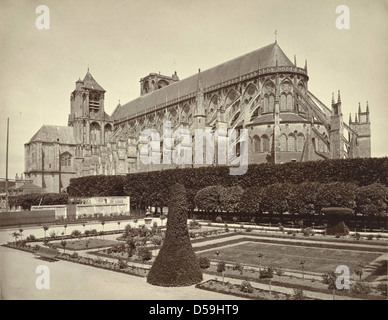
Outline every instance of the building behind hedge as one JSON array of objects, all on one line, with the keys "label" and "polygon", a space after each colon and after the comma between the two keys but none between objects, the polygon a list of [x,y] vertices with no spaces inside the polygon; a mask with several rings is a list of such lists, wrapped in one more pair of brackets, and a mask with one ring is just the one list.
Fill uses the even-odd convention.
[{"label": "building behind hedge", "polygon": [[[151,128],[156,129],[162,139],[159,144],[163,147],[163,122],[169,120],[173,129],[187,129],[194,140],[194,129],[248,129],[248,159],[249,163],[263,163],[271,161],[277,163],[346,158],[371,157],[371,142],[369,108],[368,104],[363,110],[360,105],[353,121],[351,117],[348,124],[344,123],[340,93],[333,95],[329,108],[308,89],[309,79],[306,61],[303,68],[290,60],[276,42],[257,50],[181,80],[176,72],[170,76],[152,73],[140,80],[140,95],[137,99],[116,107],[112,115],[108,115],[104,109],[105,91],[88,71],[84,79],[76,82],[75,90],[70,94],[70,113],[67,126],[62,127],[45,125],[25,145],[25,176],[48,192],[59,192],[68,186],[70,178],[91,175],[123,175],[128,173],[149,171],[188,166],[182,165],[144,164],[139,158],[148,143],[139,141],[140,131]],[[180,143],[169,139],[173,147]],[[236,140],[237,152],[241,141]],[[191,146],[181,144],[182,150]]]}]

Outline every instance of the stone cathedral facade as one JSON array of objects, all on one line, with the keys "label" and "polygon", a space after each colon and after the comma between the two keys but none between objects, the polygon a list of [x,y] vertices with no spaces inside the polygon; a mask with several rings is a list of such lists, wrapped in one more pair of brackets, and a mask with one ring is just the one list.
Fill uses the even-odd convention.
[{"label": "stone cathedral facade", "polygon": [[[62,192],[69,184],[71,178],[92,175],[123,175],[135,172],[170,169],[188,166],[187,164],[144,164],[140,159],[147,143],[138,139],[143,130],[151,128],[160,133],[161,141],[152,141],[160,144],[160,156],[163,160],[163,144],[168,142],[173,147],[181,142],[171,139],[163,141],[163,122],[170,121],[173,130],[184,129],[194,138],[194,129],[247,129],[248,163],[263,163],[271,161],[277,163],[371,156],[371,138],[369,106],[363,112],[360,104],[354,120],[350,117],[348,125],[344,122],[340,92],[333,97],[329,108],[309,90],[309,79],[306,61],[304,68],[296,66],[296,58],[292,63],[276,42],[257,50],[181,80],[177,76],[176,72],[171,76],[152,73],[140,80],[140,97],[123,105],[118,104],[111,116],[104,111],[105,90],[100,86],[88,71],[84,79],[76,81],[74,90],[70,96],[70,113],[67,126],[56,126],[44,125],[25,145],[25,176],[48,192]],[[181,145],[183,149],[192,147]],[[236,145],[242,142],[237,140]]]}]

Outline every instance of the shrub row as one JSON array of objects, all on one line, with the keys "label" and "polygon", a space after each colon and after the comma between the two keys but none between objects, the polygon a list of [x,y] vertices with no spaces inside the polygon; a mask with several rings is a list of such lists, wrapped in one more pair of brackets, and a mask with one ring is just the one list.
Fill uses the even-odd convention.
[{"label": "shrub row", "polygon": [[388,158],[359,158],[355,159],[340,159],[319,161],[279,164],[255,164],[249,165],[248,172],[243,175],[230,175],[228,166],[191,168],[135,173],[124,176],[92,176],[72,179],[67,191],[71,197],[81,197],[127,195],[131,196],[131,205],[138,207],[151,206],[162,207],[168,204],[170,186],[177,182],[184,185],[187,191],[189,206],[195,205],[193,199],[197,192],[205,187],[219,185],[226,187],[238,186],[244,189],[255,187],[264,187],[271,184],[287,182],[297,184],[307,181],[320,183],[341,182],[351,182],[358,186],[365,186],[377,182],[388,186]]}]

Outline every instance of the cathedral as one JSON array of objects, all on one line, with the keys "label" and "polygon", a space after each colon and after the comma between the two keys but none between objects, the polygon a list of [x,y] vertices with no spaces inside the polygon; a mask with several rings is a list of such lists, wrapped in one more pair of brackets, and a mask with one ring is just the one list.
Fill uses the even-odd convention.
[{"label": "cathedral", "polygon": [[[148,128],[156,129],[162,138],[163,123],[170,121],[173,130],[184,129],[194,137],[194,131],[198,129],[214,131],[218,129],[246,129],[247,136],[248,163],[280,163],[344,158],[371,157],[371,135],[368,103],[363,111],[360,105],[353,121],[350,115],[348,124],[344,123],[340,91],[332,96],[331,107],[327,106],[308,89],[309,79],[306,60],[303,68],[290,60],[276,42],[269,45],[181,80],[175,71],[171,77],[152,72],[140,80],[140,96],[122,105],[118,104],[112,114],[108,115],[104,109],[105,90],[99,85],[88,70],[83,80],[76,81],[74,90],[70,95],[70,112],[67,126],[43,125],[25,146],[25,176],[47,192],[63,192],[69,184],[71,178],[92,175],[123,175],[136,172],[181,168],[188,165],[174,163],[168,164],[158,163],[144,164],[140,159],[148,142],[139,139],[141,132]],[[163,151],[163,144],[178,145],[180,141],[162,139],[158,143]],[[240,142],[236,139],[237,151]]]}]

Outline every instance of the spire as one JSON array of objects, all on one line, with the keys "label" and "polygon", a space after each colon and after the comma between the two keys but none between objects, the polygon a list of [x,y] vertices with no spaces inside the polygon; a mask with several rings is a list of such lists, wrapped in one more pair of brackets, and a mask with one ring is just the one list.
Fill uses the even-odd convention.
[{"label": "spire", "polygon": [[275,44],[277,44],[277,30],[275,30]]},{"label": "spire", "polygon": [[[196,98],[196,104],[195,117],[205,117],[204,98],[202,78],[200,69],[198,69],[197,91]],[[204,123],[200,125],[204,125]]]},{"label": "spire", "polygon": [[336,104],[335,103],[334,96],[334,92],[332,92],[332,105]]},{"label": "spire", "polygon": [[297,66],[296,55],[294,53],[294,65]]},{"label": "spire", "polygon": [[352,122],[351,112],[350,114],[349,112],[349,124],[353,123]]},{"label": "spire", "polygon": [[356,112],[355,117],[355,123],[358,123],[358,117]]},{"label": "spire", "polygon": [[359,102],[359,104],[358,113],[361,114],[361,107]]},{"label": "spire", "polygon": [[340,89],[339,91],[338,89],[338,94],[337,103],[341,103]]},{"label": "spire", "polygon": [[305,61],[305,67],[304,68],[307,73],[308,68],[307,67],[307,58]]},{"label": "spire", "polygon": [[368,102],[367,100],[366,107],[366,112],[369,113],[369,107]]},{"label": "spire", "polygon": [[198,69],[198,76],[197,87],[197,91],[203,93],[203,86],[201,73],[201,69]]}]

